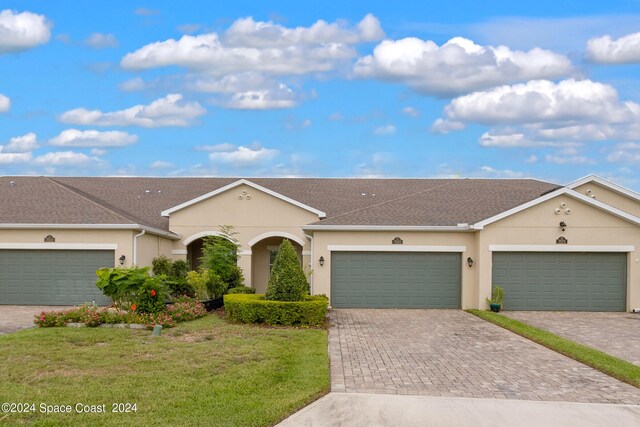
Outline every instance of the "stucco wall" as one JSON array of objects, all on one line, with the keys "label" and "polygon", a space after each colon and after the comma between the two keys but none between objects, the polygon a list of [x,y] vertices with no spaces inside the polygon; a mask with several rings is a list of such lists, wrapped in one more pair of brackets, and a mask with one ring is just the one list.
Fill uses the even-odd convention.
[{"label": "stucco wall", "polygon": [[595,200],[600,201],[632,214],[636,216],[640,216],[640,202],[629,197],[606,188],[594,182],[591,182],[575,188],[575,191],[590,197],[595,194]]},{"label": "stucco wall", "polygon": [[[478,243],[479,251],[478,256],[479,292],[476,304],[480,307],[484,307],[484,299],[490,295],[491,289],[492,255],[489,245],[550,245],[561,250],[564,246],[635,246],[635,251],[628,254],[628,278],[627,308],[640,307],[640,227],[568,196],[562,195],[487,226],[479,233]],[[568,241],[568,245],[556,244],[556,239],[563,235]],[[555,209],[560,208],[561,202],[566,204],[560,215],[555,215]],[[559,226],[560,221],[564,221],[567,225],[566,231],[562,232]],[[565,209],[571,209],[570,215],[566,214]]]},{"label": "stucco wall", "polygon": [[[150,266],[154,258],[163,255],[171,258],[171,250],[173,245],[173,241],[153,234],[146,233],[146,234],[138,238],[137,261],[138,266]],[[133,235],[138,234],[138,232],[134,232]]]}]

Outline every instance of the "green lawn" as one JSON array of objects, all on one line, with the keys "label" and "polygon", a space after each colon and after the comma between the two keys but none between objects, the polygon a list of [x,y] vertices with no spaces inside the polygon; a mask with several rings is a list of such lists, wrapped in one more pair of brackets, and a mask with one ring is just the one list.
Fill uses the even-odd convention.
[{"label": "green lawn", "polygon": [[470,313],[522,336],[555,351],[596,369],[606,374],[636,387],[640,387],[640,366],[631,363],[590,347],[575,342],[502,315],[488,311],[474,310],[466,310]]},{"label": "green lawn", "polygon": [[[9,414],[0,412],[0,425],[24,425],[50,426],[99,425],[246,426],[265,426],[272,425],[329,391],[329,361],[327,351],[327,332],[321,329],[270,328],[228,324],[215,314],[165,331],[160,338],[152,338],[149,331],[96,328],[39,328],[0,336],[0,402],[35,403],[37,413]],[[46,415],[40,411],[40,405],[106,404],[107,414],[62,414]],[[136,413],[110,413],[112,403],[136,403]]]}]

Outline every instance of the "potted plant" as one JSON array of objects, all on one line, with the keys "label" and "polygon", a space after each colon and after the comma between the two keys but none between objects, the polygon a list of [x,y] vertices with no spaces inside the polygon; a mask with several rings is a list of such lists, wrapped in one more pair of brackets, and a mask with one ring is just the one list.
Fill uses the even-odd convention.
[{"label": "potted plant", "polygon": [[502,302],[504,298],[504,289],[498,286],[494,286],[492,292],[491,298],[486,300],[489,305],[491,311],[496,313],[500,312],[502,306]]}]

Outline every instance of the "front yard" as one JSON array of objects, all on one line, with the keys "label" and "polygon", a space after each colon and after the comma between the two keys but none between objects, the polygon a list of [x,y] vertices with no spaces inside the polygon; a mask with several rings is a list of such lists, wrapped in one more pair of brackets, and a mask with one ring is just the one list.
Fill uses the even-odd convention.
[{"label": "front yard", "polygon": [[[181,324],[156,339],[146,330],[94,328],[37,328],[0,337],[0,403],[28,404],[34,411],[19,414],[0,412],[0,425],[28,424],[41,426],[82,425],[186,425],[263,426],[272,425],[329,391],[329,365],[326,330],[319,329],[271,328],[229,324],[213,313],[199,320]],[[63,409],[61,405],[71,405],[71,413],[45,415],[45,409]],[[118,409],[127,409],[127,404],[135,404],[136,412],[112,413],[113,404],[123,403]],[[81,411],[100,410],[102,404],[106,413],[77,413]]]}]

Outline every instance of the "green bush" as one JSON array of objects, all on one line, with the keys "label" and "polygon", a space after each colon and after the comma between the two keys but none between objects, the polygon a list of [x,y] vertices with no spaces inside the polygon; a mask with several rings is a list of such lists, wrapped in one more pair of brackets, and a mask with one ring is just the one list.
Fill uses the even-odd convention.
[{"label": "green bush", "polygon": [[134,298],[135,310],[139,313],[157,314],[165,309],[165,302],[168,298],[169,293],[167,288],[159,277],[153,276],[155,277],[149,277],[141,287],[137,291]]},{"label": "green bush", "polygon": [[187,274],[190,270],[190,266],[186,260],[174,260],[171,266],[170,272],[169,276],[177,278],[185,278]]},{"label": "green bush", "polygon": [[255,294],[256,291],[255,288],[250,287],[246,286],[238,286],[240,287],[235,287],[228,290],[226,294]]},{"label": "green bush", "polygon": [[163,255],[159,256],[160,257],[155,257],[152,261],[152,271],[154,275],[158,276],[160,275],[171,276],[171,270],[173,261],[167,257]]},{"label": "green bush", "polygon": [[271,325],[304,326],[314,326],[323,325],[328,306],[328,300],[326,296],[305,296],[302,301],[277,301],[267,300],[264,295],[236,294],[228,294],[224,296],[225,314],[229,320],[242,323],[263,323]]},{"label": "green bush", "polygon": [[237,263],[240,246],[238,242],[235,238],[236,233],[231,226],[223,226],[219,228],[223,236],[208,236],[203,239],[203,256],[200,258],[203,269],[210,270],[224,282],[228,288],[238,287],[244,285],[244,277],[241,270],[237,265]]},{"label": "green bush", "polygon": [[133,296],[149,277],[148,272],[150,267],[139,268],[134,267],[130,268],[102,268],[96,271],[98,278],[96,285],[104,294],[113,300],[115,305],[121,307],[129,307],[133,300]]},{"label": "green bush", "polygon": [[292,244],[288,239],[284,239],[278,250],[278,252],[273,264],[267,287],[266,299],[276,301],[301,301],[309,292],[309,286],[304,272],[302,268],[297,254]]}]

